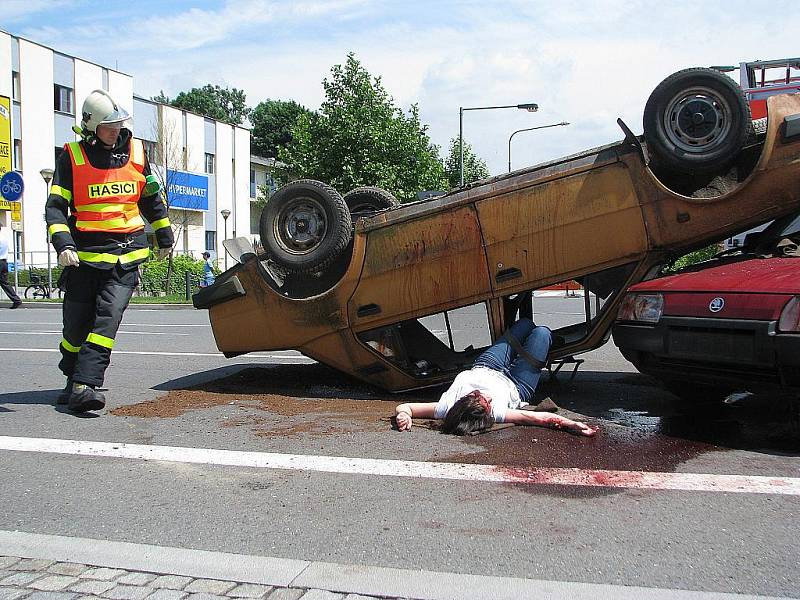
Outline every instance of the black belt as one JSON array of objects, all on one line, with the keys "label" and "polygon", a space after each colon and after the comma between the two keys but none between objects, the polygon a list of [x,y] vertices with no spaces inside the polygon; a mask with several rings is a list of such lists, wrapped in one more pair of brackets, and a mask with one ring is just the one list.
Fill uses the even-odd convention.
[{"label": "black belt", "polygon": [[545,367],[546,363],[537,359],[528,352],[523,347],[509,329],[505,334],[504,337],[510,344],[515,351],[527,362],[536,369],[541,369]]}]

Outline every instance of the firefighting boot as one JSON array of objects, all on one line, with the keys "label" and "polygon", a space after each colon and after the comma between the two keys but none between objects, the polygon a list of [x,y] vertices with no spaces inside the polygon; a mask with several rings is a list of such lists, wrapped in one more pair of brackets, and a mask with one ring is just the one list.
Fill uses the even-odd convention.
[{"label": "firefighting boot", "polygon": [[57,401],[57,405],[67,405],[69,401],[69,398],[72,392],[73,383],[71,377],[68,377],[65,386],[59,394]]},{"label": "firefighting boot", "polygon": [[92,386],[76,383],[73,386],[71,394],[68,400],[68,407],[71,412],[79,413],[103,409],[105,406],[105,398],[103,394],[96,391]]}]

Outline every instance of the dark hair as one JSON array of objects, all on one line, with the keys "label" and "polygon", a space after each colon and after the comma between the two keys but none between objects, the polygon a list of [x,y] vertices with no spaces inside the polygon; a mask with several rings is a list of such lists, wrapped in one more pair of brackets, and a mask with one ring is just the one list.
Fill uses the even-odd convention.
[{"label": "dark hair", "polygon": [[210,258],[210,253],[208,252],[203,252],[202,255],[205,258]]},{"label": "dark hair", "polygon": [[472,432],[490,428],[494,423],[494,417],[486,408],[486,404],[481,402],[481,394],[478,390],[474,390],[455,402],[445,416],[441,428],[442,433],[452,434],[462,436]]}]

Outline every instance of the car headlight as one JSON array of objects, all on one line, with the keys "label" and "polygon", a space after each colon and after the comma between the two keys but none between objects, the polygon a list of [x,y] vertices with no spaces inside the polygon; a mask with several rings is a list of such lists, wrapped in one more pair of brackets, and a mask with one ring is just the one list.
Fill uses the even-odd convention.
[{"label": "car headlight", "polygon": [[787,302],[781,313],[778,323],[778,330],[782,332],[800,332],[800,296],[796,296]]},{"label": "car headlight", "polygon": [[624,298],[618,313],[617,320],[622,321],[636,321],[650,323],[657,323],[661,318],[663,311],[663,296],[660,294],[647,294],[629,293]]}]

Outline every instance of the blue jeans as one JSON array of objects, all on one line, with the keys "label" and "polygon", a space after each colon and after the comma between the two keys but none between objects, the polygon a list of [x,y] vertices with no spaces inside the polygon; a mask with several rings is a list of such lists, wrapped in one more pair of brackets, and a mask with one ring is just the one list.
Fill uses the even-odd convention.
[{"label": "blue jeans", "polygon": [[[501,372],[512,380],[516,385],[523,403],[530,403],[540,378],[541,370],[533,366],[523,357],[518,355],[509,342],[505,338],[501,338],[476,358],[474,366],[480,366]],[[512,325],[510,331],[528,353],[538,360],[545,362],[551,345],[551,332],[549,328],[542,326],[537,326],[529,319],[523,318]]]}]

